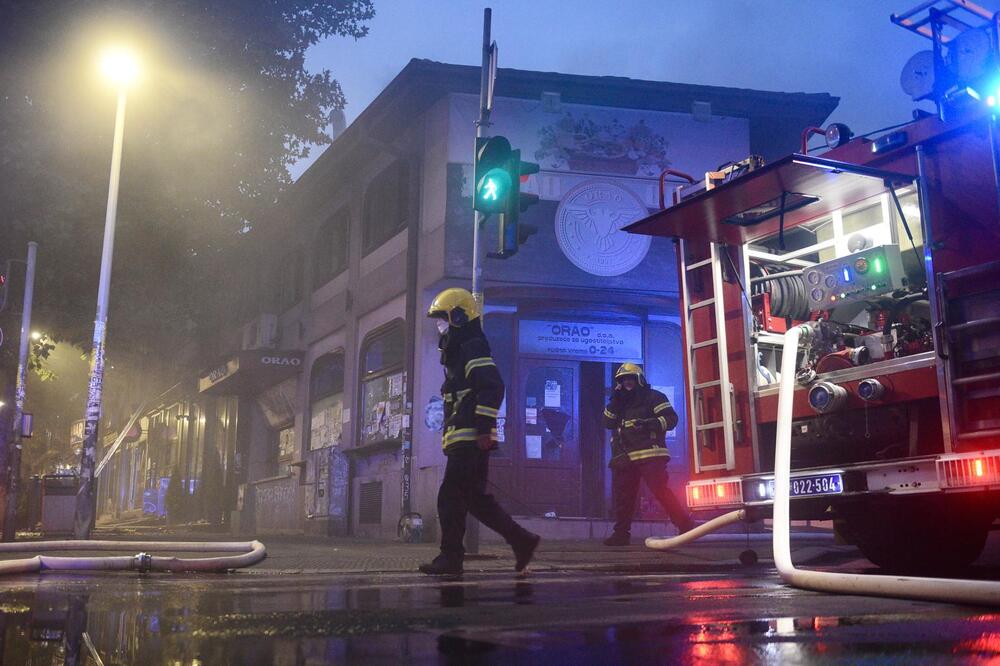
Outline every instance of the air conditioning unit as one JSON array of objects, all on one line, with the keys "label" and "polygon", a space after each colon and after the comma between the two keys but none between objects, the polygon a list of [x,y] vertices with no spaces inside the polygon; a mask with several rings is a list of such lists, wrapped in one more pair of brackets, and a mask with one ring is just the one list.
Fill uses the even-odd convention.
[{"label": "air conditioning unit", "polygon": [[278,318],[276,314],[261,314],[244,326],[243,334],[243,350],[266,349],[274,349],[278,343]]}]

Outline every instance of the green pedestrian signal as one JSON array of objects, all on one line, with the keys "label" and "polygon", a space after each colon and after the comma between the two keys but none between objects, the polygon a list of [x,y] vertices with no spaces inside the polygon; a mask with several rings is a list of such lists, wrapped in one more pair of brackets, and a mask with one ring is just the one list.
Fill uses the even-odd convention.
[{"label": "green pedestrian signal", "polygon": [[509,195],[506,201],[506,207],[500,216],[499,229],[499,244],[498,251],[489,255],[494,258],[506,259],[517,253],[520,245],[525,243],[530,236],[537,232],[538,227],[520,222],[520,214],[539,202],[539,195],[520,192],[521,184],[527,182],[528,176],[538,173],[540,168],[538,164],[520,161],[521,150],[511,150],[507,168],[511,184]]},{"label": "green pedestrian signal", "polygon": [[502,213],[507,208],[512,186],[511,175],[508,170],[512,150],[509,141],[503,136],[485,138],[477,138],[476,143],[474,209],[482,213],[489,214]]}]

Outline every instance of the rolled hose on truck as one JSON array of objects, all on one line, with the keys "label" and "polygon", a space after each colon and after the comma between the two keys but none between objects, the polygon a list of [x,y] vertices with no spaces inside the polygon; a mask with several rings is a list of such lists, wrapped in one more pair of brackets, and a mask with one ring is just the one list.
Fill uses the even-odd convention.
[{"label": "rolled hose on truck", "polygon": [[[797,326],[786,332],[783,350],[777,421],[775,464],[775,490],[773,508],[773,554],[777,570],[785,583],[799,588],[822,592],[996,606],[1000,605],[1000,582],[992,581],[814,571],[796,568],[792,562],[790,548],[790,466],[791,430],[797,354],[800,337],[811,335],[813,330],[807,326]],[[670,549],[692,541],[705,534],[745,518],[744,510],[736,510],[718,517],[687,533],[671,538],[650,537],[646,539],[647,547],[660,550]]]},{"label": "rolled hose on truck", "polygon": [[[118,551],[138,549],[143,550],[134,556],[68,557],[37,555],[29,558],[12,560],[0,560],[0,575],[11,575],[52,571],[102,571],[133,570],[141,572],[161,571],[178,572],[220,572],[252,566],[266,558],[266,549],[261,541],[237,542],[112,541],[94,540],[60,540],[55,541],[0,543],[0,555],[7,553],[57,551]],[[147,550],[201,553],[238,553],[233,555],[202,558],[185,558],[148,555]]]}]

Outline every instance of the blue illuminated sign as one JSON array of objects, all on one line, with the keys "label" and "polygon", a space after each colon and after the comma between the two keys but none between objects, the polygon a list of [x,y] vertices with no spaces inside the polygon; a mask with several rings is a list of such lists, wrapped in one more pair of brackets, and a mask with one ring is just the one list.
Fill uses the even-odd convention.
[{"label": "blue illuminated sign", "polygon": [[847,266],[843,266],[843,278],[844,282],[849,282],[851,281],[851,277],[849,268]]},{"label": "blue illuminated sign", "polygon": [[521,320],[519,324],[519,353],[593,361],[641,361],[643,357],[642,350],[642,327],[638,325],[589,322],[530,320]]}]

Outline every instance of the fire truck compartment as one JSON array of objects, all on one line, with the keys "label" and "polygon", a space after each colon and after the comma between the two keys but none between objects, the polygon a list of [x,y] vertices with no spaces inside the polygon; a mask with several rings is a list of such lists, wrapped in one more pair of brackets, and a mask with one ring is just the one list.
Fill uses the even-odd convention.
[{"label": "fire truck compartment", "polygon": [[729,181],[625,227],[626,231],[650,235],[679,237],[735,245],[747,243],[778,232],[780,224],[786,230],[884,192],[888,185],[899,188],[913,183],[914,176],[802,154],[792,154],[734,180]]}]

